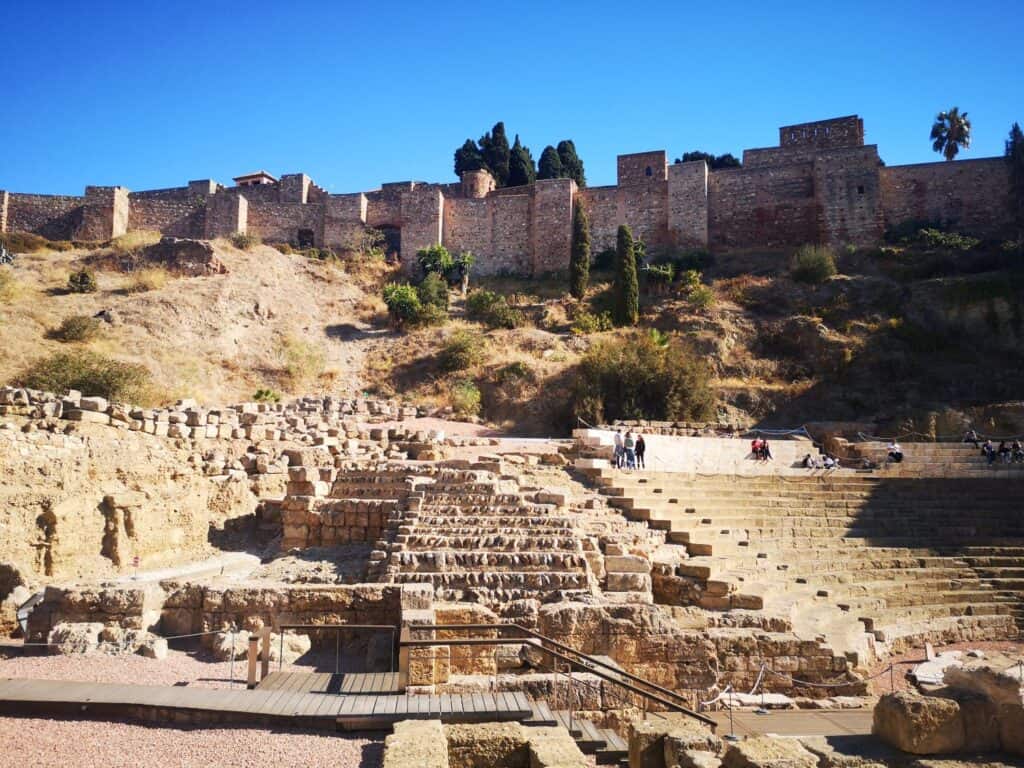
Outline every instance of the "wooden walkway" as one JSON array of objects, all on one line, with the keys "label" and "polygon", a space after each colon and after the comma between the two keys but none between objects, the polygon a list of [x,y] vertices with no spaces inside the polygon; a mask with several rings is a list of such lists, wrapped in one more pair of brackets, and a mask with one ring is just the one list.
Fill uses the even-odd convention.
[{"label": "wooden walkway", "polygon": [[309,683],[294,675],[280,678],[280,685],[267,689],[218,689],[181,686],[130,685],[7,678],[0,679],[0,714],[110,718],[135,718],[162,722],[271,724],[324,729],[356,729],[387,728],[398,720],[439,718],[445,723],[457,723],[522,720],[530,718],[534,712],[530,698],[523,692],[431,695],[362,694],[334,695],[301,690]]},{"label": "wooden walkway", "polygon": [[304,693],[333,694],[395,694],[405,691],[405,673],[320,673],[286,672],[271,672],[257,686],[257,690],[271,690],[284,689]]}]

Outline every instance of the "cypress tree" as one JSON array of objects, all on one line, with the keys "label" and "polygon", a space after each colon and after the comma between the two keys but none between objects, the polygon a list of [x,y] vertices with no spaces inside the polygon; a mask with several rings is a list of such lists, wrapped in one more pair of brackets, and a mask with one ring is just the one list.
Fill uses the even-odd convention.
[{"label": "cypress tree", "polygon": [[486,167],[481,153],[475,142],[468,138],[463,145],[455,153],[455,159],[454,168],[456,176],[461,179],[463,172],[470,171],[480,170]]},{"label": "cypress tree", "polygon": [[618,325],[635,325],[639,318],[639,296],[638,281],[632,235],[628,225],[619,225],[617,236],[616,261],[616,272],[614,286],[615,305],[614,309],[615,321]]},{"label": "cypress tree", "polygon": [[536,179],[536,171],[533,158],[528,147],[522,145],[517,134],[510,155],[508,186],[522,186],[534,183]]},{"label": "cypress tree", "polygon": [[557,146],[557,150],[563,169],[562,177],[572,178],[576,183],[581,188],[586,186],[586,182],[583,164],[582,160],[578,156],[574,144],[572,140],[562,140]]},{"label": "cypress tree", "polygon": [[503,122],[497,122],[491,132],[484,135],[479,142],[484,162],[494,177],[498,187],[504,187],[508,185],[510,169],[510,157],[511,153]]},{"label": "cypress tree", "polygon": [[556,149],[552,146],[548,145],[543,151],[540,158],[538,166],[538,179],[551,179],[562,178],[564,173],[561,160]]},{"label": "cypress tree", "polygon": [[591,248],[588,217],[581,200],[577,200],[573,214],[573,227],[570,269],[570,292],[576,299],[583,299],[588,285]]},{"label": "cypress tree", "polygon": [[1011,215],[1017,230],[1018,250],[1024,250],[1024,133],[1016,121],[1011,128],[1008,139],[1005,145],[1005,156],[1010,170],[1010,191],[1009,202]]}]

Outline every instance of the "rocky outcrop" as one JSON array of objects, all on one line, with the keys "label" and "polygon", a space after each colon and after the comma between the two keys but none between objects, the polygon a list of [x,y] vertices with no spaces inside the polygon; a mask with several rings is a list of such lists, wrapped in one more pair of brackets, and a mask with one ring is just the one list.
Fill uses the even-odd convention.
[{"label": "rocky outcrop", "polygon": [[407,720],[396,723],[392,734],[386,738],[383,760],[383,768],[450,768],[447,743],[444,730],[440,720]]},{"label": "rocky outcrop", "polygon": [[796,739],[786,739],[768,736],[760,736],[752,738],[748,738],[738,743],[730,745],[722,760],[722,768],[818,768],[818,758],[808,750]]},{"label": "rocky outcrop", "polygon": [[922,755],[955,753],[961,751],[966,743],[964,721],[959,704],[951,699],[926,696],[910,692],[898,692],[883,695],[875,707],[872,732],[888,744],[902,751]]},{"label": "rocky outcrop", "polygon": [[171,237],[167,236],[162,238],[159,242],[144,249],[140,254],[146,262],[159,264],[170,271],[183,276],[207,276],[227,273],[228,269],[218,257],[212,244],[208,241]]}]

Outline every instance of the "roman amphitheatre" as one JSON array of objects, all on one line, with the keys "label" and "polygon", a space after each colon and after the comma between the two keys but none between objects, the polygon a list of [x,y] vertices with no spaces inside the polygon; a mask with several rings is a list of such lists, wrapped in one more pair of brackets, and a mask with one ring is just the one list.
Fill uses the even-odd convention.
[{"label": "roman amphitheatre", "polygon": [[[135,765],[140,751],[169,764],[299,764],[407,768],[628,766],[632,768],[988,764],[1024,755],[1020,628],[1024,613],[1023,450],[1020,247],[1005,200],[1013,182],[1004,157],[886,167],[855,116],[780,128],[779,147],[747,150],[737,168],[713,169],[703,158],[670,164],[664,151],[620,155],[616,186],[587,188],[568,177],[499,188],[487,169],[467,170],[456,184],[405,182],[332,196],[305,175],[244,174],[228,186],[209,179],[162,191],[90,186],[80,198],[0,191],[0,348],[0,736],[22,762],[71,765],[82,748],[96,764]],[[644,466],[636,466],[635,436],[644,437]],[[632,274],[633,318],[621,276]],[[766,439],[770,458],[751,448]]]}]

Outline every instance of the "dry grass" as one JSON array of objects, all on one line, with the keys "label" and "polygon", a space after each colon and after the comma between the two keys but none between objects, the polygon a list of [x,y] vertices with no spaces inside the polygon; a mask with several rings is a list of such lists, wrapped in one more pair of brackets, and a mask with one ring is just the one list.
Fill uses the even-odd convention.
[{"label": "dry grass", "polygon": [[137,270],[131,274],[126,283],[125,288],[126,293],[140,293],[163,289],[171,276],[165,268],[153,266]]},{"label": "dry grass", "polygon": [[289,389],[296,392],[301,391],[315,383],[325,373],[325,356],[323,350],[319,347],[295,336],[287,335],[280,340],[279,347],[279,358],[281,362],[281,371]]},{"label": "dry grass", "polygon": [[110,247],[116,254],[128,254],[159,242],[162,236],[160,232],[144,230],[139,230],[126,233],[110,241]]},{"label": "dry grass", "polygon": [[0,266],[0,303],[6,304],[11,303],[18,299],[23,293],[23,286],[15,277],[13,270],[6,266]]}]

